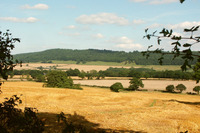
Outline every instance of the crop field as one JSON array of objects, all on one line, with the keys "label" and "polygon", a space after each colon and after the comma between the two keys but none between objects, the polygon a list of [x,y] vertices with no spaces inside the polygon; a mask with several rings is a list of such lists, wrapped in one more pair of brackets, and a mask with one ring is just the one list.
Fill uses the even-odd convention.
[{"label": "crop field", "polygon": [[58,68],[56,69],[66,70],[71,68],[72,69],[77,69],[86,71],[95,70],[99,71],[100,70],[105,70],[109,68],[109,67],[120,68],[132,68],[130,67],[139,68],[147,68],[156,70],[160,71],[165,70],[180,70],[180,66],[172,65],[162,65],[164,66],[158,65],[144,65],[126,64],[122,63],[104,62],[89,62],[85,64],[75,64],[75,62],[68,62],[70,61],[63,62],[55,61],[52,63],[23,63],[22,66],[24,67],[20,67],[19,65],[14,68],[18,70],[26,69],[30,69],[32,70],[37,69],[37,68],[42,66],[45,69],[50,69],[54,67]]},{"label": "crop field", "polygon": [[[198,85],[200,85],[200,83],[197,84],[196,81],[188,80],[180,80],[160,79],[162,80],[156,79],[152,79],[150,80],[142,80],[144,85],[144,88],[140,88],[140,89],[155,90],[165,90],[166,86],[171,85],[177,86],[179,84],[184,84],[187,88],[187,90],[183,92],[193,92],[193,88]],[[96,86],[100,86],[109,87],[113,84],[117,82],[123,83],[121,84],[126,88],[128,88],[130,84],[130,80],[126,79],[117,79],[113,80],[111,79],[109,80],[74,80],[74,83],[83,85]]]},{"label": "crop field", "polygon": [[29,69],[32,70],[39,69],[37,68],[42,66],[44,69],[48,69],[47,70],[52,68],[55,67],[58,69],[63,70],[67,70],[71,68],[72,69],[76,69],[74,68],[81,70],[79,71],[83,70],[86,71],[95,70],[99,71],[101,70],[105,70],[109,68],[109,67],[122,68],[122,67],[125,68],[130,68],[130,66],[117,66],[101,65],[85,65],[69,64],[54,64],[48,63],[50,64],[46,63],[30,63],[26,64],[23,64],[23,67],[17,66],[15,68],[16,70],[20,70],[25,69],[25,70]]},{"label": "crop field", "polygon": [[90,121],[95,123],[99,123],[101,128],[107,128],[123,130],[129,130],[153,133],[175,133],[188,130],[191,133],[200,133],[200,96],[195,95],[175,94],[155,92],[124,92],[116,93],[112,92],[108,89],[103,89],[95,87],[83,87],[83,90],[62,89],[54,88],[42,88],[43,83],[29,82],[5,82],[2,86],[2,90],[3,92],[0,96],[0,101],[2,101],[4,97],[9,97],[15,94],[19,95],[22,94],[21,98],[24,102],[18,107],[23,108],[26,106],[31,107],[36,107],[39,112],[59,113],[62,111],[65,113],[69,113],[73,114],[75,112],[78,114],[83,116]]}]

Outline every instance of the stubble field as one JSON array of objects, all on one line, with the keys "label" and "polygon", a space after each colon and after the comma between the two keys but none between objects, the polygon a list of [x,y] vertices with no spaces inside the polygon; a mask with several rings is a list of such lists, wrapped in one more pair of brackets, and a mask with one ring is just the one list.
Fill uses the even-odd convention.
[{"label": "stubble field", "polygon": [[2,89],[3,92],[0,96],[1,96],[0,100],[2,101],[4,97],[9,97],[15,94],[24,94],[21,97],[24,103],[19,107],[24,108],[25,106],[32,107],[36,107],[39,112],[43,112],[60,113],[61,111],[72,114],[75,112],[86,117],[89,121],[100,124],[100,127],[105,128],[128,130],[140,131],[152,133],[175,133],[187,130],[192,133],[200,133],[200,96],[180,94],[174,94],[155,92],[142,92],[116,93],[112,92],[108,89],[103,89],[91,87],[83,87],[83,90],[60,89],[56,88],[42,88],[43,83],[27,82],[4,82]]}]

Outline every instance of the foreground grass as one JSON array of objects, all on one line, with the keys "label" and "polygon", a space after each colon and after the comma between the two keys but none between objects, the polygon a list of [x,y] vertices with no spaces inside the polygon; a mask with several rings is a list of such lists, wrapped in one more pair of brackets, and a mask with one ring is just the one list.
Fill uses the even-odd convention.
[{"label": "foreground grass", "polygon": [[47,113],[57,114],[61,112],[68,114],[74,114],[74,112],[85,117],[89,121],[93,123],[98,123],[100,128],[108,129],[140,131],[154,133],[174,133],[188,130],[189,132],[194,133],[200,133],[200,96],[184,95],[174,94],[155,92],[140,92],[118,93],[111,92],[109,89],[100,89],[97,87],[83,87],[83,90],[60,89],[56,88],[43,88],[42,83],[28,82],[7,82],[3,84],[2,90],[3,92],[0,99],[2,101],[4,97],[8,97],[14,94],[18,95],[23,94],[22,99],[23,103],[19,108],[24,108],[25,106],[32,107],[36,107],[40,113]]}]

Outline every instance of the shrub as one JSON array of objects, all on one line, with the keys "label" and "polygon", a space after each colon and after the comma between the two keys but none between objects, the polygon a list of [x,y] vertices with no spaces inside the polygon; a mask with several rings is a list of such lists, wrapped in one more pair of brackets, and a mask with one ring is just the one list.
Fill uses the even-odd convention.
[{"label": "shrub", "polygon": [[166,91],[170,92],[174,92],[174,88],[175,89],[174,85],[169,85],[166,87]]},{"label": "shrub", "polygon": [[199,95],[200,87],[200,86],[195,86],[193,89],[193,91],[197,92]]},{"label": "shrub", "polygon": [[186,89],[185,85],[181,84],[179,84],[175,87],[177,88],[175,89],[180,91],[181,94],[182,92],[182,91],[186,90]]},{"label": "shrub", "polygon": [[119,92],[120,89],[123,89],[123,85],[119,82],[118,82],[114,83],[114,84],[110,86],[110,90],[115,92]]}]

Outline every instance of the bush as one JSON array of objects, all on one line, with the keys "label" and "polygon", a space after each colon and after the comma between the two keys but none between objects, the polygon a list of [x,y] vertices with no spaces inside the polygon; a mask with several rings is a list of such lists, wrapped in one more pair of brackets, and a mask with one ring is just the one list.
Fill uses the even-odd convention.
[{"label": "bush", "polygon": [[110,90],[115,92],[119,92],[120,89],[124,89],[122,84],[119,82],[118,82],[114,83],[114,84],[110,86]]},{"label": "bush", "polygon": [[195,86],[193,89],[193,91],[197,92],[199,95],[200,87],[200,86]]},{"label": "bush", "polygon": [[181,84],[179,84],[175,87],[177,88],[175,89],[180,91],[181,94],[182,92],[182,91],[186,90],[186,89],[185,85]]},{"label": "bush", "polygon": [[174,85],[169,85],[166,87],[166,91],[170,92],[174,92],[174,88],[175,89]]}]

